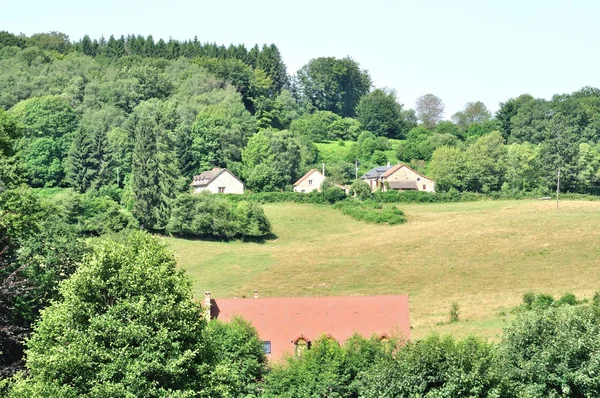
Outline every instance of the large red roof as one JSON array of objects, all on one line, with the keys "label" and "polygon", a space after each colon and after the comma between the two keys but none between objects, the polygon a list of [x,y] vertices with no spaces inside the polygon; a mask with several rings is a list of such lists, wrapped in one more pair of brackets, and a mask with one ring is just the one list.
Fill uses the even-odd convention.
[{"label": "large red roof", "polygon": [[211,317],[224,321],[229,321],[235,316],[239,316],[251,322],[257,330],[262,341],[271,341],[271,354],[268,359],[276,359],[286,352],[294,353],[294,340],[301,336],[310,341],[314,341],[324,334],[330,335],[341,344],[355,333],[368,337],[374,334],[390,336],[399,332],[405,340],[410,338],[408,295],[389,295],[385,296],[309,297],[246,298],[236,299],[211,299]]}]

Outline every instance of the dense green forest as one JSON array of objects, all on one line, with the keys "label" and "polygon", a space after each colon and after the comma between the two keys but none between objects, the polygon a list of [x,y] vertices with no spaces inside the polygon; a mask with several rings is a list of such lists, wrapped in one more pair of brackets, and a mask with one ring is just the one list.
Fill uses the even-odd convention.
[{"label": "dense green forest", "polygon": [[[561,192],[598,194],[600,190],[600,89],[588,87],[547,100],[524,94],[504,101],[494,115],[477,100],[445,121],[443,100],[430,93],[421,96],[412,110],[399,103],[395,90],[374,87],[368,72],[353,58],[312,58],[291,77],[275,44],[251,47],[173,40],[166,41],[134,35],[71,41],[65,34],[54,32],[25,36],[0,31],[0,375],[0,393],[16,397],[47,396],[304,396],[308,397],[443,396],[593,396],[600,388],[597,371],[600,300],[585,304],[565,302],[529,303],[498,343],[432,338],[406,344],[355,337],[343,346],[324,338],[306,355],[272,367],[267,365],[255,330],[241,319],[231,324],[204,323],[199,305],[192,301],[189,279],[176,267],[172,254],[155,238],[140,230],[231,239],[265,239],[272,231],[259,202],[285,200],[329,203],[357,220],[404,223],[404,214],[394,206],[381,203],[401,200],[397,193],[373,193],[354,174],[389,161],[401,161],[433,177],[439,194],[403,195],[404,200],[459,200],[481,194],[544,195],[556,189],[556,174],[561,171]],[[322,194],[294,195],[290,186],[307,171],[325,160],[317,145],[334,142],[344,155],[326,164],[328,177],[336,183],[351,183],[358,200],[352,201],[330,182]],[[214,195],[190,195],[187,187],[193,175],[215,167],[227,167],[244,181],[251,194],[229,199]]]}]

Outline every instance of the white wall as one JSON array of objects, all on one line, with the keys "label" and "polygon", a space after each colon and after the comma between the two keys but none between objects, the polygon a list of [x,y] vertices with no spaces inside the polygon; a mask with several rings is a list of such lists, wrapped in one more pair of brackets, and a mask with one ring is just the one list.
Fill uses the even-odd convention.
[{"label": "white wall", "polygon": [[314,191],[314,190],[321,191],[321,185],[325,178],[319,171],[314,171],[298,185],[293,187],[295,192],[304,192],[306,193]]},{"label": "white wall", "polygon": [[228,171],[223,171],[217,178],[212,180],[206,187],[198,187],[194,189],[194,193],[198,193],[207,190],[213,193],[219,193],[219,187],[224,187],[225,189],[224,194],[244,194],[244,185],[237,179]]}]

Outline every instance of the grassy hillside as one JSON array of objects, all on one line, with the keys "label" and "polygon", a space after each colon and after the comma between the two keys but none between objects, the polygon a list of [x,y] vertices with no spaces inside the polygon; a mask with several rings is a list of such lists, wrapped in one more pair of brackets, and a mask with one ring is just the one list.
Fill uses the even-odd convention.
[{"label": "grassy hillside", "polygon": [[[600,255],[599,202],[563,202],[558,212],[552,202],[528,201],[485,201],[469,203],[400,205],[409,220],[406,224],[395,226],[367,224],[355,221],[324,205],[279,204],[265,205],[265,210],[272,221],[277,239],[265,243],[213,242],[166,239],[195,281],[194,289],[197,298],[207,289],[216,297],[249,296],[255,288],[264,296],[355,295],[409,293],[413,337],[420,337],[434,331],[462,336],[472,334],[494,338],[510,317],[509,310],[520,303],[522,294],[531,291],[560,295],[571,291],[579,297],[589,297],[600,288]],[[461,322],[444,326],[452,301],[460,305]]]}]

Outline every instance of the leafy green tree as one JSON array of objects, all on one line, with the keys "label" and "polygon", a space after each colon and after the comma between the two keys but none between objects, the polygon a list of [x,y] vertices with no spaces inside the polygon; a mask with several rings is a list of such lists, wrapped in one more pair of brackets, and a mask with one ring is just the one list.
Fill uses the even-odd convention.
[{"label": "leafy green tree", "polygon": [[539,182],[537,166],[539,153],[539,147],[529,143],[513,144],[507,146],[506,161],[506,167],[505,184],[502,188],[509,191],[516,192],[531,192],[539,187]]},{"label": "leafy green tree", "polygon": [[510,120],[510,130],[509,143],[516,142],[529,142],[538,144],[544,140],[544,133],[548,127],[552,118],[551,103],[543,99],[534,99],[528,100],[528,97],[523,97],[524,102],[519,106],[517,112]]},{"label": "leafy green tree", "polygon": [[270,373],[265,377],[263,397],[358,397],[361,393],[358,378],[360,374],[370,372],[374,363],[390,358],[395,342],[384,342],[375,338],[367,339],[355,334],[342,346],[329,336],[322,336],[312,345],[311,349],[306,351],[300,356],[286,358],[285,362],[273,366]]},{"label": "leafy green tree", "polygon": [[202,394],[210,397],[210,354],[204,331],[206,325],[199,305],[192,301],[191,282],[177,266],[174,258],[157,239],[142,232],[102,239],[94,244],[93,253],[87,257],[72,277],[60,287],[61,301],[57,301],[47,308],[28,343],[27,362],[29,377],[18,380],[12,391],[12,396],[29,396],[40,389],[59,390],[63,396],[186,396]]},{"label": "leafy green tree", "polygon": [[234,238],[263,238],[271,234],[271,226],[260,204],[242,201],[234,204],[225,198],[207,192],[199,194],[182,194],[177,197],[172,205],[172,211],[166,231],[172,234],[187,236],[212,237],[229,239]]},{"label": "leafy green tree", "polygon": [[416,113],[418,118],[427,129],[433,129],[438,122],[442,119],[444,112],[444,104],[440,98],[432,94],[427,94],[418,98],[416,102]]},{"label": "leafy green tree", "polygon": [[464,184],[467,190],[477,192],[499,191],[503,183],[506,170],[506,150],[503,137],[498,131],[481,137],[465,151],[465,167],[466,171]]},{"label": "leafy green tree", "polygon": [[464,177],[465,173],[464,162],[464,153],[460,149],[453,147],[440,147],[434,151],[431,158],[430,171],[431,176],[436,183],[436,191],[444,192],[452,189],[461,191],[464,186]]},{"label": "leafy green tree", "polygon": [[255,118],[246,110],[237,97],[226,100],[219,104],[206,107],[197,116],[191,127],[192,143],[192,157],[195,161],[193,172],[197,173],[218,166],[235,169],[235,164],[241,162],[243,148],[247,145],[249,137],[256,132],[257,127]]},{"label": "leafy green tree", "polygon": [[468,102],[465,106],[463,110],[456,113],[452,116],[453,121],[461,128],[466,131],[472,124],[477,123],[483,123],[487,121],[491,118],[491,114],[483,102],[478,101],[476,102]]},{"label": "leafy green tree", "polygon": [[215,363],[211,376],[214,384],[220,385],[220,396],[229,396],[234,397],[259,395],[261,387],[257,381],[262,379],[267,370],[266,358],[263,349],[263,343],[258,337],[256,329],[247,321],[235,316],[230,322],[226,323],[215,320],[208,324],[206,330],[206,337],[213,353],[212,363]]},{"label": "leafy green tree", "polygon": [[54,32],[43,33],[39,33],[31,35],[28,40],[28,46],[35,46],[43,50],[52,51],[56,51],[60,53],[65,54],[71,50],[71,43],[68,35],[60,32],[52,31]]},{"label": "leafy green tree", "polygon": [[561,306],[542,310],[527,312],[519,316],[505,331],[499,346],[500,370],[504,376],[504,390],[502,396],[513,397],[521,396],[534,397],[559,397],[594,396],[600,388],[600,378],[595,370],[600,352],[600,343],[597,337],[600,326],[597,309],[585,306]]},{"label": "leafy green tree", "polygon": [[10,110],[10,114],[23,126],[22,137],[19,141],[17,148],[20,152],[29,176],[29,183],[34,186],[52,186],[62,184],[64,176],[64,162],[71,144],[72,134],[76,131],[78,124],[78,116],[66,100],[58,96],[43,96],[45,97],[32,98],[22,101],[16,105]]},{"label": "leafy green tree", "polygon": [[303,66],[297,73],[297,79],[304,102],[319,110],[330,111],[344,117],[353,117],[357,106],[362,96],[368,93],[371,86],[371,79],[367,71],[360,69],[360,65],[351,58],[337,59],[333,57],[322,57],[310,60],[308,64]]},{"label": "leafy green tree", "polygon": [[31,325],[38,317],[41,309],[48,305],[51,300],[56,299],[58,283],[72,274],[85,251],[84,243],[79,238],[75,226],[67,224],[66,219],[58,208],[44,204],[30,189],[7,190],[0,193],[0,344],[2,348],[0,354],[0,376],[10,375],[22,367],[24,342],[31,330]]},{"label": "leafy green tree", "polygon": [[498,377],[496,373],[494,357],[494,346],[475,338],[469,338],[457,342],[450,337],[442,338],[434,335],[425,339],[407,343],[398,353],[394,359],[379,362],[371,369],[363,374],[361,379],[360,396],[365,398],[422,397],[457,397],[461,396],[478,397],[497,396]]},{"label": "leafy green tree", "polygon": [[300,168],[302,164],[302,144],[301,139],[288,131],[261,130],[251,138],[242,153],[245,178],[249,189],[260,191],[271,191],[282,190],[289,186],[301,176]]},{"label": "leafy green tree", "polygon": [[501,126],[501,130],[505,139],[511,136],[512,132],[512,123],[511,121],[512,117],[516,116],[520,108],[524,103],[535,100],[532,96],[528,94],[524,94],[516,98],[512,98],[505,102],[501,102],[499,109],[495,114],[495,118],[500,121]]},{"label": "leafy green tree", "polygon": [[173,133],[176,122],[176,114],[172,103],[151,100],[141,103],[135,110],[131,117],[131,130],[136,139],[132,159],[132,186],[135,199],[133,212],[142,227],[149,229],[163,229],[168,220],[171,200],[175,197],[179,185]]},{"label": "leafy green tree", "polygon": [[357,106],[356,111],[357,118],[360,122],[363,130],[370,131],[376,135],[391,138],[403,138],[408,131],[406,124],[403,119],[402,109],[402,105],[397,102],[395,90],[385,89],[376,89],[371,92],[363,96]]}]

